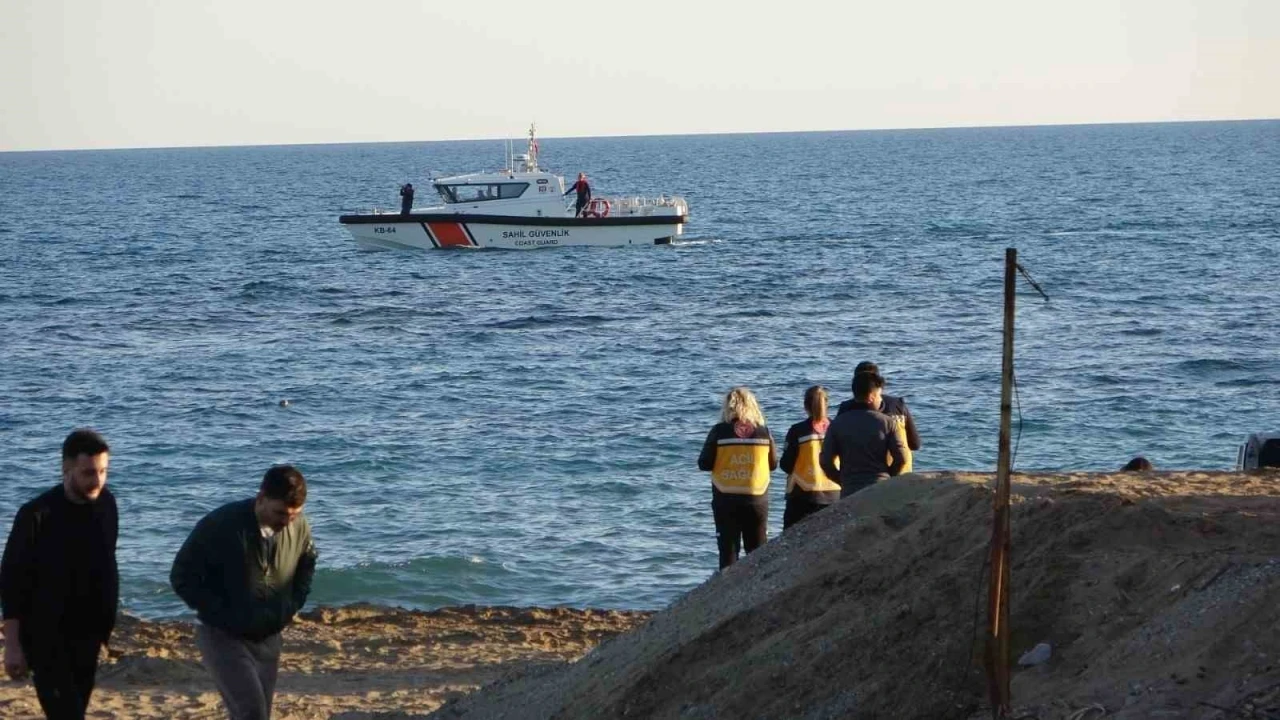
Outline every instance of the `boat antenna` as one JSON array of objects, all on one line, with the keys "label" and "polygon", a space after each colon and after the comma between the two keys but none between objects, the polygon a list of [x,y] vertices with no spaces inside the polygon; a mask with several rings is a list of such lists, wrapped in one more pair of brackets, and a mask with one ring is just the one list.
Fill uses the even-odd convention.
[{"label": "boat antenna", "polygon": [[529,171],[538,172],[538,155],[539,149],[536,137],[536,122],[530,124],[529,133]]}]

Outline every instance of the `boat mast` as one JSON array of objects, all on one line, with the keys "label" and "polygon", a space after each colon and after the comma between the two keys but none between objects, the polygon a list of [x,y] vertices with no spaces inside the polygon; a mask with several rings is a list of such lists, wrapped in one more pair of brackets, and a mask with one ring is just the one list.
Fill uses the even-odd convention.
[{"label": "boat mast", "polygon": [[538,172],[538,144],[536,140],[536,123],[531,123],[529,130],[529,141],[527,167],[526,169],[531,172]]}]

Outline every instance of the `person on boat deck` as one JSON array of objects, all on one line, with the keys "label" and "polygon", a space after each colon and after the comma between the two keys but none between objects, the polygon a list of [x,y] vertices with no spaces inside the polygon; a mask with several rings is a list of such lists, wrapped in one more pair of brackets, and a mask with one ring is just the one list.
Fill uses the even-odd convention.
[{"label": "person on boat deck", "polygon": [[698,459],[698,469],[712,472],[712,507],[717,536],[720,570],[736,562],[741,547],[749,553],[765,543],[767,536],[768,500],[767,492],[771,471],[777,468],[776,446],[755,396],[748,388],[739,386],[730,389],[723,402],[720,421],[711,428]]},{"label": "person on boat deck", "polygon": [[[896,419],[901,423],[904,436],[904,444],[906,448],[906,460],[902,473],[911,472],[913,465],[912,453],[921,449],[922,443],[913,417],[903,397],[884,394],[879,411]],[[877,364],[869,361],[862,361],[855,367],[854,380],[861,373],[868,372],[880,376]],[[837,411],[836,416],[842,414],[853,407],[857,400],[852,399],[842,402]]]},{"label": "person on boat deck", "polygon": [[576,201],[575,216],[580,216],[583,210],[590,201],[592,197],[591,190],[585,173],[580,172],[578,178],[564,195],[567,196],[571,193],[576,191],[577,195]]},{"label": "person on boat deck", "polygon": [[819,457],[820,468],[830,477],[836,477],[841,487],[841,497],[845,497],[878,482],[900,474],[905,461],[906,448],[899,427],[893,418],[879,411],[884,380],[877,374],[866,372],[856,375],[853,384],[854,402],[850,408],[836,417],[827,429]]},{"label": "person on boat deck", "polygon": [[839,500],[841,487],[823,472],[818,461],[824,435],[830,423],[827,416],[828,396],[826,389],[821,386],[812,386],[805,391],[803,402],[808,418],[791,426],[786,435],[783,453],[779,463],[782,470],[787,473],[786,500],[783,523],[784,530],[814,513]]},{"label": "person on boat deck", "polygon": [[411,183],[405,183],[400,189],[399,193],[401,197],[401,214],[406,215],[410,214],[414,198],[414,189]]}]

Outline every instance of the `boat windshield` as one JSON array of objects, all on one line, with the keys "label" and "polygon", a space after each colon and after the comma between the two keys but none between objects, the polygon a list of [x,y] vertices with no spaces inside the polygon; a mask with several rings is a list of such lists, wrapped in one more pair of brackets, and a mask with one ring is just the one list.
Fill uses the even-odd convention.
[{"label": "boat windshield", "polygon": [[501,199],[511,199],[521,197],[528,187],[529,183],[523,182],[518,183],[462,184],[437,184],[436,189],[446,203],[470,203]]}]

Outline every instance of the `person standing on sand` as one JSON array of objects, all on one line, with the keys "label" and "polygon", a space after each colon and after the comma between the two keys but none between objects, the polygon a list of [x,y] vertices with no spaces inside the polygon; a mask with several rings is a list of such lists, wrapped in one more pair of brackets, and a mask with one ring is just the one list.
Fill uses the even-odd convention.
[{"label": "person standing on sand", "polygon": [[768,499],[767,492],[771,471],[777,468],[776,446],[756,398],[747,387],[733,387],[724,398],[720,422],[711,428],[698,459],[698,469],[712,472],[712,506],[717,535],[720,570],[736,562],[740,549],[744,548],[748,554],[767,540]]},{"label": "person standing on sand", "polygon": [[[903,473],[911,472],[913,468],[913,453],[921,448],[922,444],[912,415],[903,397],[883,394],[879,411],[895,419],[899,426],[899,430],[903,435],[904,445],[906,449]],[[876,362],[862,361],[855,367],[854,378],[860,373],[868,372],[879,376],[879,370]],[[851,399],[842,402],[837,411],[837,416],[852,408],[856,401]]]},{"label": "person standing on sand", "polygon": [[820,448],[830,421],[827,416],[828,394],[822,386],[812,386],[805,391],[804,406],[809,417],[788,429],[780,462],[781,469],[787,473],[786,502],[783,523],[784,530],[813,513],[825,508],[840,499],[840,485],[829,478],[819,465]]},{"label": "person standing on sand", "polygon": [[83,719],[93,690],[100,649],[107,644],[115,622],[118,603],[118,573],[115,554],[118,534],[117,504],[106,486],[110,450],[104,438],[92,429],[77,429],[66,437],[62,446],[62,482],[19,508],[0,563],[0,603],[3,607],[5,647],[4,660],[6,674],[17,681],[31,672],[39,704],[49,719]]},{"label": "person standing on sand", "polygon": [[225,504],[200,520],[175,557],[170,578],[173,589],[198,615],[196,641],[207,669],[214,678],[231,720],[262,720],[269,719],[281,648],[281,633],[304,604],[309,594],[317,558],[308,522],[302,511],[307,495],[306,481],[296,467],[276,464],[265,473],[257,497]]},{"label": "person standing on sand", "polygon": [[819,459],[820,466],[829,477],[837,477],[841,488],[841,497],[846,497],[866,487],[900,473],[905,461],[905,446],[893,419],[877,410],[881,405],[884,380],[877,374],[863,372],[855,375],[853,385],[854,403],[830,424],[823,442]]}]

